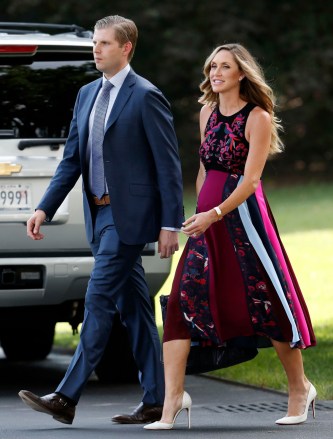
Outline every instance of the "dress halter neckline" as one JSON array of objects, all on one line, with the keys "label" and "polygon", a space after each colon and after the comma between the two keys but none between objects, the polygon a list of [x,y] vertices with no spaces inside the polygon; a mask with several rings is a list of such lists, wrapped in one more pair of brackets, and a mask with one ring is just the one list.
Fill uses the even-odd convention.
[{"label": "dress halter neckline", "polygon": [[245,109],[250,105],[252,105],[252,104],[248,102],[242,107],[239,110],[232,114],[227,116],[227,115],[222,114],[218,105],[217,106],[217,110],[220,116],[227,119],[235,117],[237,114],[241,112]]}]

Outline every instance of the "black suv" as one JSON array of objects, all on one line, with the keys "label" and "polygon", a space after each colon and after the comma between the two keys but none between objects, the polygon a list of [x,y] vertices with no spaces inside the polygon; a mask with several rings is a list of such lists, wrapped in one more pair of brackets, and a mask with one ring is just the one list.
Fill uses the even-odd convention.
[{"label": "black suv", "polygon": [[[52,347],[56,322],[69,322],[75,330],[82,320],[84,296],[93,260],[85,237],[80,180],[57,212],[51,224],[45,224],[46,236],[43,241],[34,242],[26,236],[26,223],[44,192],[62,156],[77,92],[80,87],[101,75],[95,68],[92,53],[92,33],[74,25],[52,25],[28,23],[0,23],[0,266],[0,341],[7,358],[13,360],[30,360],[46,358]],[[100,379],[109,380],[112,376],[115,380],[126,379],[134,372],[132,355],[128,347],[127,335],[117,318],[105,356],[96,370]],[[152,298],[156,295],[170,272],[170,259],[160,259],[153,244],[148,244],[143,253],[143,261]]]}]

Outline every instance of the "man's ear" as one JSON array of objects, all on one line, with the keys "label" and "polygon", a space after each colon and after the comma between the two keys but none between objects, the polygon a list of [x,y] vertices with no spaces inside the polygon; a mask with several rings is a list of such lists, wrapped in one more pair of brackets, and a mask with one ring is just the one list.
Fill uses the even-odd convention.
[{"label": "man's ear", "polygon": [[123,46],[124,53],[127,57],[132,49],[132,43],[130,41],[126,42]]}]

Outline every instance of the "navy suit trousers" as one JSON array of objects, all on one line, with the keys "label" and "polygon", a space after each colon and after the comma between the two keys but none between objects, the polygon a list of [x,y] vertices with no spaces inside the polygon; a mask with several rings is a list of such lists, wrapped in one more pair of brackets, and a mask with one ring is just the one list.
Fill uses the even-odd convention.
[{"label": "navy suit trousers", "polygon": [[[164,382],[163,369],[161,361],[161,347],[140,256],[144,245],[127,245],[121,242],[115,228],[110,205],[94,207],[94,238],[91,246],[95,262],[87,290],[85,302],[85,313],[80,335],[80,341],[65,376],[56,391],[77,402],[88,379],[103,355],[112,327],[114,317],[116,312],[120,313],[121,320],[127,329],[134,357],[139,370],[139,379],[144,392],[142,400],[145,404],[162,405],[164,397]],[[122,361],[118,357],[113,361]]]}]

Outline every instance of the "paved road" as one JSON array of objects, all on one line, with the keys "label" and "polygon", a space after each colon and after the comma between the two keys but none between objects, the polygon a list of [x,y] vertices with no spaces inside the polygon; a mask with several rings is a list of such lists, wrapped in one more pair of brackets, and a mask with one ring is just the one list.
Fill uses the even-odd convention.
[{"label": "paved road", "polygon": [[16,395],[20,389],[28,389],[40,394],[50,393],[62,377],[70,359],[68,355],[52,353],[46,361],[29,364],[10,364],[5,361],[0,351],[0,439],[65,439],[154,438],[172,437],[172,439],[180,438],[265,439],[333,439],[333,401],[317,401],[317,417],[314,421],[310,412],[308,422],[298,426],[276,426],[274,420],[284,415],[286,408],[286,395],[223,382],[203,377],[187,377],[186,387],[193,400],[191,431],[186,428],[186,417],[183,413],[179,416],[176,430],[159,432],[144,431],[140,425],[117,425],[110,422],[112,414],[127,412],[135,407],[140,400],[141,392],[139,385],[101,385],[95,377],[90,380],[78,406],[76,417],[72,426],[67,426],[53,420],[50,416],[35,412],[25,406]]}]

